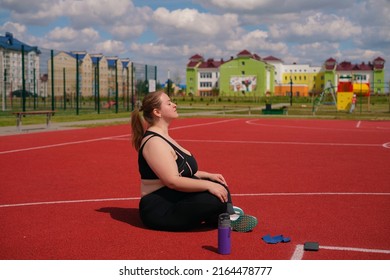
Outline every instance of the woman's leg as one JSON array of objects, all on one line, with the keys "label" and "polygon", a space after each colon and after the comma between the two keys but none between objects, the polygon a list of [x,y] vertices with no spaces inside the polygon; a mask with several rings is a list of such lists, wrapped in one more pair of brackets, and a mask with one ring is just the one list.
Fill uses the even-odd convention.
[{"label": "woman's leg", "polygon": [[226,212],[227,204],[223,203],[215,196],[208,192],[199,192],[191,193],[179,192],[165,187],[142,198],[140,202],[140,212],[141,218],[146,226],[157,230],[180,231],[192,229],[200,226],[205,221],[210,221],[214,219],[216,224],[219,213],[220,214]]}]

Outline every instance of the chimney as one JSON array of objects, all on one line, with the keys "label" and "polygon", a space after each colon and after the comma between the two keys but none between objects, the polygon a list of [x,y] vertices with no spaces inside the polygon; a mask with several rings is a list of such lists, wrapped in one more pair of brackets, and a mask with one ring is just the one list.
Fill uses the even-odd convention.
[{"label": "chimney", "polygon": [[13,34],[9,32],[6,32],[5,37],[6,35],[7,40],[9,45],[13,45]]}]

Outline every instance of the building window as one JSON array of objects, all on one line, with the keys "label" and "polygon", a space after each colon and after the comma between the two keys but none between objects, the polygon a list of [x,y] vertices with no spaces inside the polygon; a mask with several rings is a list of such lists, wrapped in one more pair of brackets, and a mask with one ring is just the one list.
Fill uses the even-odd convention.
[{"label": "building window", "polygon": [[208,88],[212,87],[212,83],[210,82],[200,82],[200,88]]},{"label": "building window", "polygon": [[212,73],[210,72],[202,72],[204,73],[200,73],[200,78],[212,78]]}]

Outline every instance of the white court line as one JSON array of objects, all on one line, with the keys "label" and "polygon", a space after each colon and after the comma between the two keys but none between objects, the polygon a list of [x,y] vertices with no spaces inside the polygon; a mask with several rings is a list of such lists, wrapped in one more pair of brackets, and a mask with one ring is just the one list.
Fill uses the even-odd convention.
[{"label": "white court line", "polygon": [[390,142],[383,144],[383,147],[389,149],[390,149]]},{"label": "white court line", "polygon": [[[116,201],[137,200],[141,197],[126,197],[124,198],[108,198],[96,199],[74,200],[55,201],[39,202],[24,203],[12,204],[6,204],[0,205],[0,208],[13,207],[30,206],[45,205],[56,204],[79,203],[101,202],[112,201]],[[251,196],[318,196],[323,195],[321,196],[332,195],[364,195],[383,196],[390,195],[390,193],[256,193],[251,194],[232,194],[232,196],[239,196],[241,197],[246,196],[250,197]]]},{"label": "white court line", "polygon": [[113,136],[86,140],[70,142],[61,143],[57,144],[53,144],[49,145],[39,146],[27,148],[19,149],[4,151],[0,152],[0,155],[3,154],[15,153],[20,152],[35,150],[52,148],[57,147],[72,145],[81,144],[87,143],[100,141],[105,140],[111,140],[117,138],[128,136],[130,135],[128,134],[125,135]]},{"label": "white court line", "polygon": [[217,124],[228,122],[237,121],[241,119],[226,119],[228,120],[224,120],[218,121],[205,123],[197,124],[188,125],[175,127],[169,129],[169,130],[173,130],[185,128],[189,128],[194,127],[203,126]]},{"label": "white court line", "polygon": [[358,121],[358,122],[355,126],[355,128],[346,128],[326,127],[318,127],[291,125],[270,124],[258,123],[259,119],[253,119],[255,120],[250,120],[246,121],[246,124],[251,125],[261,126],[268,127],[293,128],[291,129],[303,129],[320,130],[324,130],[345,131],[349,131],[354,132],[358,131],[363,133],[368,132],[376,131],[379,129],[386,129],[384,130],[390,129],[390,128],[384,127],[368,127],[364,129],[356,130],[356,128],[360,128],[362,124],[362,121]]},{"label": "white court line", "polygon": [[[370,253],[389,254],[390,254],[390,250],[372,249],[361,248],[347,247],[327,246],[319,246],[319,249],[326,250],[350,251],[357,252]],[[291,260],[302,260],[305,252],[304,249],[304,245],[300,244],[296,246],[295,250],[291,258]]]},{"label": "white court line", "polygon": [[[300,145],[335,146],[349,146],[372,147],[381,147],[388,148],[387,143],[383,144],[364,144],[342,143],[320,143],[298,142],[283,142],[261,141],[239,141],[217,140],[201,140],[181,139],[176,140],[182,142],[197,142],[220,143],[228,143],[251,144],[267,144],[290,145]],[[46,149],[64,146],[80,144],[88,143],[106,140],[129,140],[127,139],[119,139],[121,138],[130,136],[132,134],[126,134],[122,135],[107,137],[85,140],[48,145],[34,147],[19,149],[5,151],[1,151],[0,155],[5,154],[15,153],[29,151],[33,150]],[[179,127],[176,129],[183,128],[184,127]]]},{"label": "white court line", "polygon": [[304,245],[299,244],[298,246],[297,244],[294,252],[291,258],[291,260],[301,260],[303,259],[304,251]]},{"label": "white court line", "polygon": [[0,208],[14,207],[31,206],[44,205],[61,204],[82,203],[99,202],[114,201],[118,201],[137,200],[141,198],[139,197],[130,197],[126,198],[115,198],[95,199],[75,200],[56,201],[38,202],[25,203],[13,204],[6,204],[0,205]]},{"label": "white court line", "polygon": [[[15,153],[28,151],[35,150],[52,148],[71,145],[81,144],[100,141],[105,140],[119,140],[118,138],[127,137],[128,137],[132,134],[126,134],[122,135],[112,136],[86,140],[70,142],[48,145],[34,147],[19,149],[4,151],[0,151],[0,155],[5,154]],[[189,128],[199,126],[203,126],[216,124],[233,121],[240,120],[238,119],[231,119],[227,120],[219,121],[197,124],[182,126],[175,127],[169,130],[174,130],[178,129]]]},{"label": "white court line", "polygon": [[201,139],[203,140],[187,139],[177,139],[178,142],[197,142],[218,143],[222,143],[243,144],[266,144],[287,145],[304,145],[325,146],[350,146],[357,147],[355,146],[362,147],[384,147],[385,144],[366,144],[344,143],[325,143],[317,142],[319,143],[301,142],[290,142],[268,141],[259,141],[237,140],[207,140]]},{"label": "white court line", "polygon": [[350,195],[354,196],[356,195],[371,196],[369,195],[376,196],[385,196],[390,195],[390,193],[370,193],[358,192],[354,193],[342,192],[337,193],[337,192],[313,192],[309,193],[263,193],[243,194],[232,194],[232,196],[321,196],[332,195],[330,196],[337,195],[343,195],[341,196]]}]

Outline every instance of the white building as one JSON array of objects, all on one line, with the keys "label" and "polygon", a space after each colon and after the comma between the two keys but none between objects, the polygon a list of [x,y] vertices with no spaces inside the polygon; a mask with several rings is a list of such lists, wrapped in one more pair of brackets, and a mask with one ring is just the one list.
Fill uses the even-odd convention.
[{"label": "white building", "polygon": [[14,38],[12,33],[7,32],[4,36],[0,36],[0,92],[5,90],[8,96],[12,91],[23,88],[22,61],[23,63],[22,52],[24,52],[24,77],[25,89],[28,91],[37,93],[38,92],[40,76],[39,69],[39,56],[41,52],[39,51],[38,47],[32,47]]}]

